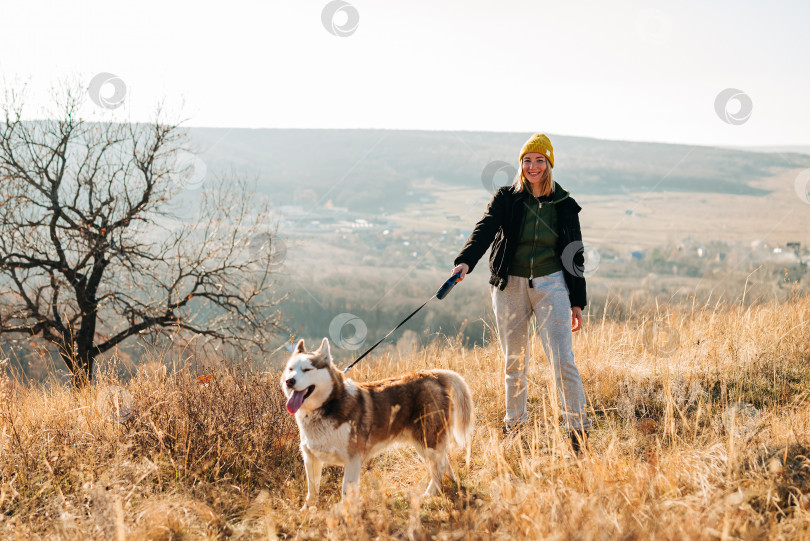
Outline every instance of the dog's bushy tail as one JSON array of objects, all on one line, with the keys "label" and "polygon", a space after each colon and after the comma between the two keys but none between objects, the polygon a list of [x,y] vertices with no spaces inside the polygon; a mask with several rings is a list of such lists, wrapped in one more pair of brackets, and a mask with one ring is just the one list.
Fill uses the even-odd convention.
[{"label": "dog's bushy tail", "polygon": [[475,419],[474,406],[472,396],[468,386],[465,381],[458,373],[448,370],[441,370],[446,379],[451,401],[451,431],[454,438],[459,447],[469,449],[472,439]]}]

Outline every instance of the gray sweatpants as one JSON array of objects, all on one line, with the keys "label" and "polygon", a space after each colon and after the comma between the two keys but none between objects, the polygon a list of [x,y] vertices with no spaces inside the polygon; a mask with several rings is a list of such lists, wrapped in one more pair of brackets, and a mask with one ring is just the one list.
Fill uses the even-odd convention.
[{"label": "gray sweatpants", "polygon": [[528,420],[527,406],[528,384],[528,369],[531,358],[529,334],[530,318],[534,313],[545,354],[550,362],[567,429],[587,428],[591,425],[586,412],[586,401],[582,381],[576,365],[572,349],[571,310],[568,289],[563,277],[563,270],[549,275],[533,278],[534,287],[529,289],[528,278],[509,275],[504,291],[490,285],[494,313],[505,360],[505,382],[506,414],[503,422],[509,425]]}]

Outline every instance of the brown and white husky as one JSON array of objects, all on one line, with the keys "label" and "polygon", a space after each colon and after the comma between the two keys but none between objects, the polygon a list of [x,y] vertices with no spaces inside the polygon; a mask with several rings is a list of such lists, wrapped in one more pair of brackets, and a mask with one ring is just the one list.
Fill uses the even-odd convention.
[{"label": "brown and white husky", "polygon": [[295,416],[300,432],[300,444],[307,476],[308,490],[304,507],[314,506],[317,501],[323,463],[344,465],[342,492],[344,496],[358,482],[363,462],[395,443],[412,444],[426,462],[430,473],[430,481],[425,494],[432,495],[440,490],[442,476],[446,473],[456,479],[446,454],[452,442],[463,448],[469,444],[474,422],[474,411],[472,397],[467,384],[458,373],[448,370],[422,370],[375,382],[356,383],[347,378],[334,366],[328,339],[324,338],[318,350],[306,353],[303,339],[298,342],[281,376],[281,385],[287,398],[286,410]]}]

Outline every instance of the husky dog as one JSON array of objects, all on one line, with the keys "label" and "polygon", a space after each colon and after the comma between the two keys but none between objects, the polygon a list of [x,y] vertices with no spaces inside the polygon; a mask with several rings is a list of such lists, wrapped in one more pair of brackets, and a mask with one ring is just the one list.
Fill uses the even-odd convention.
[{"label": "husky dog", "polygon": [[439,491],[443,474],[447,473],[456,480],[446,453],[453,440],[462,448],[469,443],[474,421],[473,401],[468,386],[460,375],[450,370],[427,370],[410,372],[401,376],[368,383],[356,383],[347,378],[334,366],[328,339],[324,338],[319,349],[306,353],[303,339],[298,342],[281,376],[281,386],[287,398],[286,410],[295,416],[300,431],[300,442],[307,478],[308,490],[304,508],[316,505],[323,463],[344,465],[342,492],[345,496],[349,489],[357,486],[363,462],[396,442],[412,444],[427,463],[431,478],[425,494],[432,495]]}]

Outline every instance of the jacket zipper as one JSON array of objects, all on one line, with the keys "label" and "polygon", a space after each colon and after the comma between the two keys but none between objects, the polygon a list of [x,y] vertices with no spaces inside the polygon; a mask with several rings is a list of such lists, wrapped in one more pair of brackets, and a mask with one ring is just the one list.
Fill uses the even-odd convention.
[{"label": "jacket zipper", "polygon": [[528,282],[529,288],[533,288],[533,263],[535,255],[536,240],[537,232],[537,223],[539,216],[540,209],[542,208],[542,202],[538,202],[538,208],[535,212],[535,217],[533,231],[533,238],[532,249],[530,259],[530,276]]}]

